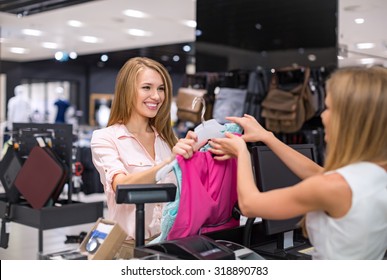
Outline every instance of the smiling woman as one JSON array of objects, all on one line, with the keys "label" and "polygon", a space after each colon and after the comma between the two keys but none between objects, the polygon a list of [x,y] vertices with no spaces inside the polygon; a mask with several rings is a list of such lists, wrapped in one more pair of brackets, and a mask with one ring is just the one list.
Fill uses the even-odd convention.
[{"label": "smiling woman", "polygon": [[[109,219],[116,220],[129,236],[125,246],[119,256],[125,258],[133,254],[134,239],[136,235],[135,222],[135,204],[117,204],[115,198],[117,185],[126,184],[156,184],[156,172],[174,159],[175,155],[192,156],[194,142],[189,133],[186,139],[177,140],[172,129],[171,121],[172,83],[168,72],[164,66],[152,59],[141,57],[136,57],[127,61],[117,75],[114,97],[107,127],[94,131],[91,142],[93,162],[100,175],[101,181],[107,198],[108,212]],[[160,228],[162,209],[162,204],[146,204],[145,209],[145,239],[149,240],[160,234]],[[159,183],[171,183],[176,184],[176,178],[172,172]]]}]

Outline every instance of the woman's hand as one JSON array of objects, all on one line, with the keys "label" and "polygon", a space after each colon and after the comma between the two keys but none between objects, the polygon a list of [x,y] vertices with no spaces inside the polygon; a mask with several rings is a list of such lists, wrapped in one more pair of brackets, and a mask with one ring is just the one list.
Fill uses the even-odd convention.
[{"label": "woman's hand", "polygon": [[209,151],[215,155],[214,159],[221,160],[226,160],[233,157],[238,157],[243,151],[247,149],[246,143],[245,142],[242,138],[242,137],[226,132],[225,134],[226,138],[218,138],[212,139],[209,143],[211,147]]},{"label": "woman's hand", "polygon": [[263,128],[253,116],[246,114],[245,113],[243,117],[227,117],[226,119],[235,123],[236,123],[242,127],[244,131],[242,137],[246,142],[255,142],[260,141],[265,142],[265,141],[272,133]]},{"label": "woman's hand", "polygon": [[176,155],[180,155],[187,159],[191,158],[194,152],[194,147],[198,139],[197,140],[197,135],[192,131],[188,131],[188,132],[185,138],[181,138],[172,149],[173,154],[174,158]]}]

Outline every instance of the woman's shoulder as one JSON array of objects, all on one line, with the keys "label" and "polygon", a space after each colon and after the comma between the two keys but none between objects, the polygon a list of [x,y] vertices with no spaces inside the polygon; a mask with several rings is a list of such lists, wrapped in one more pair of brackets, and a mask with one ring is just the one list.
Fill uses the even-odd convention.
[{"label": "woman's shoulder", "polygon": [[361,161],[362,162],[358,162],[347,165],[337,169],[336,172],[343,174],[362,176],[362,174],[367,175],[369,175],[374,174],[372,175],[378,174],[382,175],[387,176],[387,173],[385,169],[381,166],[373,162]]},{"label": "woman's shoulder", "polygon": [[101,139],[106,139],[115,138],[119,137],[117,136],[123,129],[120,127],[123,125],[119,124],[115,124],[110,126],[94,130],[92,134],[91,142],[96,141],[97,141]]}]

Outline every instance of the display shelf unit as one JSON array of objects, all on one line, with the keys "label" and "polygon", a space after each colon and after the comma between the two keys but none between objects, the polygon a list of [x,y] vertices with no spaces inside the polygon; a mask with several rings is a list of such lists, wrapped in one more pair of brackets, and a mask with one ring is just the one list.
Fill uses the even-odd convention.
[{"label": "display shelf unit", "polygon": [[104,201],[92,202],[81,202],[72,200],[72,171],[73,139],[72,126],[67,124],[48,124],[26,123],[13,123],[14,133],[14,140],[19,146],[19,156],[23,158],[28,156],[31,149],[37,144],[36,139],[37,136],[49,137],[52,141],[52,149],[69,169],[67,181],[68,187],[67,199],[58,201],[53,206],[45,207],[38,209],[33,209],[27,202],[23,200],[19,203],[9,203],[4,193],[0,195],[0,218],[9,222],[14,222],[38,229],[38,256],[41,256],[43,252],[43,231],[56,228],[72,226],[89,223],[93,223],[103,216],[104,205]]},{"label": "display shelf unit", "polygon": [[94,223],[98,218],[103,217],[103,213],[104,205],[103,201],[91,202],[86,203],[74,201],[70,203],[67,201],[60,201],[61,206],[53,206],[40,209],[32,209],[27,203],[11,204],[4,197],[0,199],[0,218],[2,219],[6,217],[9,221],[32,227],[38,229],[38,255],[43,254],[43,231],[46,230],[89,223]]}]

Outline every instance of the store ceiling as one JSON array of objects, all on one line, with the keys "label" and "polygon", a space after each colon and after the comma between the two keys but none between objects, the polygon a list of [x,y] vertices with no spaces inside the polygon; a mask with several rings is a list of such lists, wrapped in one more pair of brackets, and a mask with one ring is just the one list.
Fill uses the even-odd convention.
[{"label": "store ceiling", "polygon": [[[172,60],[175,52],[181,52],[185,42],[193,42],[195,38],[195,28],[185,25],[186,20],[196,20],[196,0],[166,0],[162,1],[146,0],[139,1],[129,0],[98,0],[94,1],[80,0],[65,1],[61,0],[36,1],[28,0],[18,0],[4,1],[0,0],[1,51],[0,56],[1,60],[24,62],[40,60],[53,59],[55,54],[59,50],[69,53],[73,51],[77,52],[78,56],[108,52],[127,50],[137,50],[145,54],[149,51],[157,49],[160,56],[165,60]],[[339,60],[339,66],[358,64],[366,62],[387,65],[387,33],[384,29],[387,25],[387,0],[339,0],[339,43],[343,50],[343,59]],[[138,10],[148,14],[149,18],[135,18],[126,16],[121,12],[128,9]],[[35,29],[43,31],[41,36],[24,35],[21,29]],[[136,36],[128,33],[129,28],[136,29],[141,29],[147,32],[149,36]],[[81,36],[95,36],[99,42],[93,44],[81,41]],[[356,48],[356,43],[374,43],[373,49],[360,49]],[[68,20],[80,20],[84,25],[78,28],[67,25]],[[26,49],[25,53],[11,53],[11,47]],[[42,43],[55,43],[57,47],[52,49],[42,47]],[[357,18],[364,18],[364,24],[357,24],[353,21]],[[164,55],[162,46],[168,46],[169,51]]]}]

